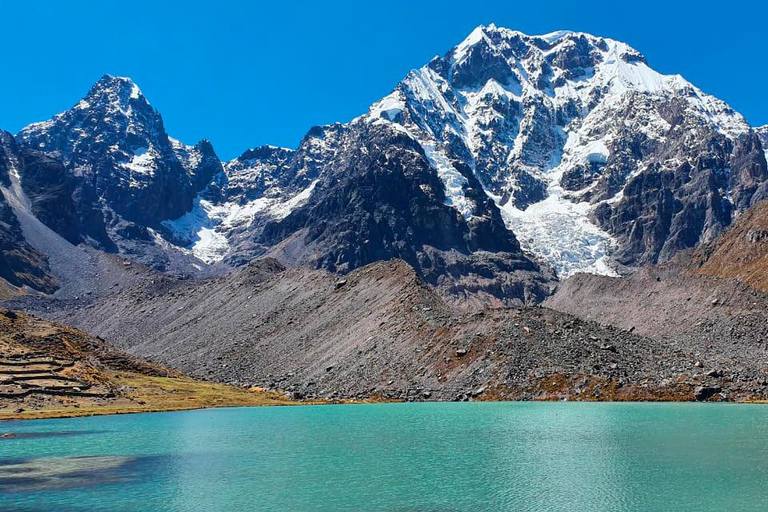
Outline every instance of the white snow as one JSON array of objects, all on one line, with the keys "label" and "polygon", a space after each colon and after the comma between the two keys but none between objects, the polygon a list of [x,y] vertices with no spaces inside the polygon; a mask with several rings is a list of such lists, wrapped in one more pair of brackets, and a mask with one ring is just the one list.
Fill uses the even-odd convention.
[{"label": "white snow", "polygon": [[453,207],[459,211],[466,220],[473,215],[473,203],[465,196],[463,188],[467,183],[467,179],[456,169],[445,154],[437,148],[435,143],[427,142],[421,142],[421,145],[431,165],[437,172],[439,178],[443,181],[446,197],[445,204]]},{"label": "white snow", "polygon": [[296,208],[304,204],[310,197],[319,180],[314,180],[308,187],[283,203],[276,202],[271,205],[269,211],[270,215],[275,218],[283,218],[287,216]]},{"label": "white snow", "polygon": [[405,106],[398,90],[372,105],[369,113],[372,117],[377,118],[385,116],[387,120],[394,121],[398,115],[404,110]]},{"label": "white snow", "polygon": [[477,26],[465,40],[455,47],[454,52],[454,61],[458,63],[462,62],[471,48],[482,40],[487,38],[485,31],[487,27]]},{"label": "white snow", "polygon": [[284,218],[301,205],[310,197],[317,183],[316,179],[305,189],[284,201],[276,197],[270,198],[262,197],[243,204],[228,202],[217,204],[198,196],[195,200],[192,210],[178,219],[165,221],[162,224],[178,236],[190,241],[186,248],[197,258],[208,264],[223,260],[230,248],[229,235],[234,229],[250,224],[260,212],[276,219]]},{"label": "white snow", "polygon": [[156,155],[155,151],[151,148],[142,147],[134,150],[134,154],[130,161],[122,164],[121,165],[131,173],[143,175],[153,176],[155,171],[155,159]]},{"label": "white snow", "polygon": [[563,197],[563,189],[558,185],[562,172],[553,172],[547,175],[550,181],[548,189],[549,196],[544,200],[530,206],[525,210],[519,210],[510,203],[500,204],[500,197],[489,194],[498,204],[507,227],[515,233],[523,248],[546,259],[556,270],[562,279],[579,272],[583,272],[617,276],[616,272],[607,265],[608,258],[617,245],[613,237],[588,221],[590,206],[587,202],[575,203]]},{"label": "white snow", "polygon": [[544,40],[551,44],[556,42],[568,35],[573,34],[573,31],[567,30],[561,30],[537,36],[533,36]]}]

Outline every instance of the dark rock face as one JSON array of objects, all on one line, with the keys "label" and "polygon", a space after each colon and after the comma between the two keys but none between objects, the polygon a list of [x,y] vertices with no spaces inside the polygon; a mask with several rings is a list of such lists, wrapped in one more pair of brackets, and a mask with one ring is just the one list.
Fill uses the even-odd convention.
[{"label": "dark rock face", "polygon": [[[17,135],[18,144],[29,154],[30,177],[23,173],[22,178],[31,195],[38,194],[37,206],[40,217],[51,220],[71,198],[78,219],[74,225],[69,218],[66,223],[70,228],[76,224],[80,232],[60,233],[71,241],[84,240],[104,250],[115,251],[125,237],[149,240],[146,227],[157,228],[162,220],[177,217],[191,209],[194,196],[223,169],[210,143],[203,141],[193,147],[185,146],[169,137],[165,131],[161,117],[151,106],[135,84],[124,78],[105,76],[95,84],[86,97],[72,108],[48,121],[31,125]],[[65,174],[57,168],[51,173],[41,172],[51,161],[43,162],[43,155],[62,162]],[[49,197],[42,197],[44,189],[50,189]],[[68,205],[63,209],[68,215],[72,211]],[[50,226],[60,231],[62,226]]]},{"label": "dark rock face", "polygon": [[275,246],[292,237],[298,237],[291,249],[295,262],[343,273],[375,261],[399,258],[411,264],[428,283],[460,294],[474,287],[502,301],[535,302],[546,296],[554,276],[523,255],[514,234],[506,229],[497,208],[485,194],[477,193],[481,188],[475,177],[466,169],[468,196],[474,204],[473,217],[466,219],[447,203],[443,185],[417,141],[384,125],[374,125],[362,122],[352,125],[340,144],[340,148],[325,167],[325,173],[306,204],[283,219],[267,223],[260,238],[265,246]]},{"label": "dark rock face", "polygon": [[721,392],[722,388],[718,386],[698,386],[694,391],[694,396],[697,401],[706,401],[710,399]]},{"label": "dark rock face", "polygon": [[768,165],[766,164],[765,147],[757,133],[751,132],[738,140],[731,155],[730,164],[730,185],[733,204],[737,211],[742,211],[762,200],[768,198]]},{"label": "dark rock face", "polygon": [[[681,121],[676,134],[672,134],[664,144],[650,144],[637,146],[636,154],[645,154],[656,161],[625,183],[622,200],[612,204],[601,202],[594,211],[593,218],[598,224],[617,236],[621,246],[614,256],[619,263],[632,266],[666,262],[678,252],[712,240],[721,233],[732,221],[734,214],[741,212],[765,196],[768,185],[764,152],[755,133],[750,132],[733,142],[725,136],[690,122]],[[594,191],[593,202],[613,193],[614,188],[606,180],[617,175],[612,172],[603,175]],[[606,168],[615,168],[616,159],[606,164]]]},{"label": "dark rock face", "polygon": [[547,56],[547,61],[551,66],[565,71],[564,78],[569,79],[578,78],[588,73],[590,69],[597,65],[603,58],[600,52],[599,44],[594,44],[583,35],[576,35],[569,40],[567,44],[558,45],[555,51],[551,53]]},{"label": "dark rock face", "polygon": [[0,192],[0,278],[4,279],[15,286],[27,286],[45,293],[53,293],[57,287],[56,281],[49,273],[48,263],[44,256],[28,244],[25,240],[17,219],[4,196]]},{"label": "dark rock face", "polygon": [[20,151],[21,174],[21,184],[25,193],[30,200],[32,213],[42,222],[71,243],[76,244],[82,241],[81,234],[105,241],[106,235],[103,224],[93,223],[83,225],[79,222],[83,215],[78,215],[77,206],[73,198],[75,190],[74,184],[63,165],[58,161],[38,151],[24,149]]},{"label": "dark rock face", "polygon": [[25,239],[19,222],[6,196],[12,184],[10,173],[17,163],[18,154],[12,136],[6,132],[0,131],[0,277],[15,286],[28,286],[36,290],[47,293],[53,293],[58,287],[55,279],[49,272],[48,263],[45,256],[29,245]]},{"label": "dark rock face", "polygon": [[[606,162],[591,162],[589,166],[573,168],[564,174],[561,183],[567,190],[589,189],[581,197],[596,205],[591,217],[597,224],[617,237],[620,245],[613,258],[621,264],[631,266],[669,261],[678,251],[712,240],[730,224],[735,213],[742,212],[766,193],[767,174],[763,150],[755,133],[748,132],[734,140],[690,113],[685,100],[674,99],[654,105],[649,104],[648,99],[637,96],[620,117],[621,122],[634,120],[649,108],[657,109],[671,126],[661,139],[653,139],[641,132],[625,132],[621,140],[615,141]],[[619,193],[623,192],[619,201],[607,201]]]}]

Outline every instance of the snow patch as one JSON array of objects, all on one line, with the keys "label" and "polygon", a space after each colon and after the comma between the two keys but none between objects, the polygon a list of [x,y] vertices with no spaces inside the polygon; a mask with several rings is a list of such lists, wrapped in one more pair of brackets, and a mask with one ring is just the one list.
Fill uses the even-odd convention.
[{"label": "snow patch", "polygon": [[574,34],[574,32],[569,30],[560,30],[537,36],[532,36],[544,40],[550,44],[554,43],[569,35]]},{"label": "snow patch", "polygon": [[546,259],[555,269],[561,278],[566,278],[578,272],[614,276],[619,276],[608,264],[611,253],[615,250],[617,243],[612,236],[589,221],[588,217],[591,207],[587,202],[574,203],[563,196],[564,190],[558,185],[563,172],[554,170],[546,175],[549,182],[547,198],[530,206],[525,210],[518,209],[509,201],[505,204],[500,204],[501,197],[488,194],[498,204],[507,227],[515,233],[523,248]]},{"label": "snow patch", "polygon": [[243,204],[232,202],[216,204],[198,195],[191,211],[178,219],[163,221],[163,226],[172,232],[176,237],[189,241],[185,248],[204,263],[211,264],[222,260],[230,250],[229,235],[234,229],[250,224],[258,214],[263,213],[275,219],[283,219],[296,208],[304,204],[311,194],[319,180],[315,180],[306,188],[286,201],[282,201],[278,198],[270,198],[262,197]]},{"label": "snow patch", "polygon": [[433,168],[437,171],[438,177],[443,181],[446,197],[445,204],[458,210],[466,220],[473,216],[473,203],[465,196],[464,187],[467,183],[467,179],[453,166],[448,158],[442,151],[438,149],[435,143],[429,142],[421,142],[422,147],[428,160]]},{"label": "snow patch", "polygon": [[143,147],[135,149],[131,160],[122,164],[121,165],[131,173],[134,174],[153,176],[155,171],[155,152],[150,148]]},{"label": "snow patch", "polygon": [[374,104],[370,109],[370,116],[373,118],[385,118],[390,121],[395,121],[398,115],[402,113],[405,108],[403,101],[399,96],[398,92],[394,92]]}]

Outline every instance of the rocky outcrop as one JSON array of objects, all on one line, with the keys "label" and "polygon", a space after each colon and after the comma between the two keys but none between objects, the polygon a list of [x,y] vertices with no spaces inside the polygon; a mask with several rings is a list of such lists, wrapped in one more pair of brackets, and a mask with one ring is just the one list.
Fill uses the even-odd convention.
[{"label": "rocky outcrop", "polygon": [[496,207],[488,197],[474,192],[481,189],[473,174],[466,172],[468,200],[472,202],[473,216],[467,220],[449,204],[442,183],[418,141],[388,126],[354,122],[340,143],[340,148],[326,164],[326,170],[307,202],[284,218],[267,223],[262,234],[263,244],[268,247],[288,245],[275,254],[294,263],[343,273],[376,261],[398,258],[407,261],[425,281],[450,294],[464,296],[472,292],[492,297],[497,303],[531,303],[540,301],[549,294],[554,275],[522,253],[514,234],[507,230]]},{"label": "rocky outcrop", "polygon": [[[656,150],[664,155],[664,160],[650,166],[629,181],[623,191],[622,201],[614,203],[602,202],[594,211],[593,217],[601,225],[618,236],[621,248],[613,255],[621,264],[630,265],[666,262],[680,251],[711,241],[725,230],[733,218],[763,196],[768,185],[764,153],[755,133],[749,132],[733,142],[721,134],[712,135],[681,125],[688,135],[670,139],[671,143]],[[691,159],[680,153],[695,153],[696,157]]]},{"label": "rocky outcrop", "polygon": [[768,165],[766,161],[766,148],[758,133],[750,132],[738,140],[731,155],[730,168],[730,187],[732,200],[736,211],[740,213],[758,202],[768,198]]},{"label": "rocky outcrop", "polygon": [[0,278],[15,287],[22,287],[27,286],[35,290],[46,293],[53,293],[57,288],[57,280],[51,275],[46,256],[34,248],[26,241],[19,222],[13,209],[6,196],[12,186],[10,173],[15,170],[18,156],[11,135],[6,132],[0,131]]},{"label": "rocky outcrop", "polygon": [[[30,125],[18,134],[17,140],[24,154],[25,167],[20,170],[22,181],[40,219],[72,242],[84,241],[105,251],[141,252],[140,246],[152,247],[153,235],[148,229],[159,229],[161,221],[180,216],[191,209],[195,195],[223,170],[211,144],[204,140],[195,146],[186,146],[167,136],[159,113],[155,111],[135,84],[128,79],[106,75],[97,82],[86,96],[71,109],[47,121]],[[71,216],[73,209],[76,219],[58,219],[59,212]]]}]

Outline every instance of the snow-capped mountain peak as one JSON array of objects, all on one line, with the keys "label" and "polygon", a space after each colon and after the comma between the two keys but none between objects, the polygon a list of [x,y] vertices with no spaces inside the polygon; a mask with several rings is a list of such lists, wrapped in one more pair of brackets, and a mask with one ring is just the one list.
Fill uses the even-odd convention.
[{"label": "snow-capped mountain peak", "polygon": [[[417,139],[445,184],[447,203],[472,216],[455,175],[459,168],[471,170],[504,213],[507,223],[528,249],[548,259],[564,276],[580,270],[610,272],[606,260],[618,244],[613,235],[596,221],[594,211],[602,203],[622,202],[624,187],[644,170],[659,150],[692,129],[721,134],[732,143],[751,130],[743,117],[721,101],[702,92],[679,75],[664,75],[650,68],[642,54],[625,43],[580,32],[562,31],[533,36],[492,25],[480,26],[448,53],[409,73],[392,93],[373,105],[365,117],[371,123],[387,123]],[[692,152],[677,160],[697,157]]]},{"label": "snow-capped mountain peak", "polygon": [[[138,223],[143,226],[159,226],[162,220],[179,216],[191,208],[194,195],[208,184],[212,176],[223,169],[209,142],[203,141],[194,146],[187,146],[167,136],[161,116],[151,105],[138,86],[129,78],[104,75],[90,89],[84,97],[68,110],[56,115],[52,119],[26,127],[15,137],[22,145],[47,154],[61,161],[82,191],[78,199],[84,202],[82,206],[83,215],[89,216],[88,224],[98,223],[99,211],[112,210],[104,215],[116,224],[125,220]],[[103,226],[99,226],[103,246],[110,246]],[[140,233],[141,229],[136,227],[131,233]]]},{"label": "snow-capped mountain peak", "polygon": [[[520,252],[520,246],[549,263],[563,277],[581,271],[611,274],[642,263],[664,261],[679,251],[711,239],[728,226],[735,215],[768,193],[768,172],[759,137],[736,111],[677,75],[658,74],[639,51],[622,42],[585,33],[563,30],[537,36],[490,25],[478,27],[454,48],[411,72],[389,94],[352,122],[311,128],[296,150],[266,146],[252,149],[222,166],[207,140],[190,147],[167,136],[160,116],[130,79],[105,75],[76,106],[48,121],[29,126],[16,137],[23,146],[58,157],[76,180],[83,222],[92,222],[92,210],[102,211],[110,236],[136,238],[167,248],[169,243],[206,262],[240,263],[277,249],[294,262],[308,262],[339,272],[376,258],[405,257],[437,282],[458,268],[486,275],[490,257],[497,270],[514,263],[544,279],[539,284],[507,290],[514,296],[538,296],[552,275]],[[480,286],[503,296],[503,289],[489,282]]]},{"label": "snow-capped mountain peak", "polygon": [[141,109],[151,106],[140,89],[130,78],[124,77],[117,77],[107,74],[97,81],[86,96],[75,108],[89,108],[94,105],[102,105],[108,109],[116,108],[128,115],[137,104]]}]

